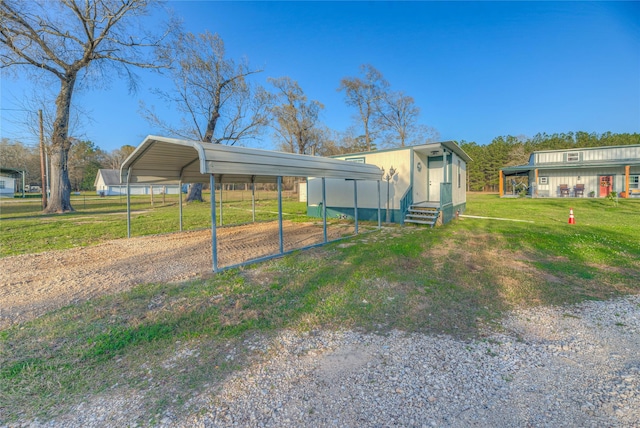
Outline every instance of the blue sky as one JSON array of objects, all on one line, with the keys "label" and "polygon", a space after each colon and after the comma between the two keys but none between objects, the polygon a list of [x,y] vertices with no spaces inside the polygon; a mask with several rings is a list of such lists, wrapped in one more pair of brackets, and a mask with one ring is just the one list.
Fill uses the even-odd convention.
[{"label": "blue sky", "polygon": [[[381,71],[392,87],[414,97],[421,110],[421,123],[437,129],[442,140],[466,140],[488,145],[494,137],[506,134],[532,136],[539,132],[640,132],[640,2],[242,2],[174,1],[167,3],[183,21],[186,30],[193,32],[217,32],[225,42],[228,55],[233,58],[247,57],[252,66],[265,68],[264,72],[256,76],[256,81],[265,85],[268,77],[288,76],[297,81],[309,98],[323,102],[322,122],[332,129],[343,131],[351,124],[354,111],[345,105],[343,94],[336,91],[342,77],[358,75],[359,65],[369,63]],[[138,113],[140,99],[163,110],[163,104],[149,92],[153,87],[170,88],[169,80],[140,71],[141,84],[137,94],[129,95],[126,84],[114,81],[109,88],[79,92],[74,100],[91,114],[93,121],[83,129],[83,136],[108,152],[125,144],[138,145],[147,134],[158,133]],[[24,113],[7,109],[18,108],[15,101],[30,93],[29,82],[2,78],[2,136],[33,143],[37,141],[18,123]],[[261,147],[274,148],[268,131]]]}]

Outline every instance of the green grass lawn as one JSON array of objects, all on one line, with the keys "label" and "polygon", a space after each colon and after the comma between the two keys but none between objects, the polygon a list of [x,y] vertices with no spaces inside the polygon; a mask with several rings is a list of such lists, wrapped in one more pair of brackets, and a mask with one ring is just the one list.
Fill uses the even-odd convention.
[{"label": "green grass lawn", "polygon": [[[640,200],[621,200],[617,206],[611,201],[598,199],[499,199],[496,195],[468,194],[467,215],[526,220],[533,223],[463,217],[441,228],[391,227],[312,250],[296,252],[286,257],[179,284],[146,284],[128,291],[57,310],[29,322],[0,331],[0,425],[22,416],[50,416],[84,400],[87,395],[120,388],[145,391],[150,417],[187,400],[192,395],[247,364],[252,351],[248,344],[253,338],[267,336],[278,330],[352,329],[383,334],[393,329],[480,339],[484,328],[495,325],[505,311],[520,307],[570,304],[593,299],[607,299],[640,292]],[[27,240],[50,240],[61,234],[87,234],[102,221],[111,224],[113,236],[123,237],[122,220],[103,220],[106,211],[80,212],[58,218],[6,213],[14,219],[2,222],[3,246],[14,221],[25,231],[42,223],[55,223],[58,227],[32,230],[29,238],[13,237],[11,243]],[[177,207],[139,208],[133,225],[137,233],[156,233],[152,223],[166,221],[164,228],[177,228]],[[185,222],[191,227],[207,227],[208,203],[186,207]],[[165,364],[182,348],[191,350],[176,369]],[[96,237],[70,245],[57,243],[54,249],[106,240],[110,235],[95,233]],[[24,249],[3,254],[40,251],[49,247],[24,243]],[[569,207],[574,209],[576,225],[568,225]],[[300,214],[294,201],[284,209]],[[62,230],[65,221],[73,225]]]},{"label": "green grass lawn", "polygon": [[[81,246],[93,245],[113,239],[123,238],[127,237],[126,208],[126,196],[117,196],[101,198],[95,195],[72,196],[72,205],[76,211],[60,215],[56,214],[46,215],[42,214],[39,200],[0,200],[0,257],[5,256],[71,248]],[[153,206],[148,196],[131,196],[131,236],[138,236],[174,232],[179,230],[179,207],[177,195],[155,195]],[[252,221],[252,205],[250,192],[237,192],[224,192],[223,221],[224,225],[248,223]],[[183,230],[193,230],[207,228],[211,226],[210,195],[205,193],[206,202],[183,204]],[[277,220],[277,202],[274,192],[258,192],[256,203],[256,221]],[[306,219],[306,204],[291,198],[283,198],[283,208],[284,218],[293,221]],[[220,211],[218,203],[216,209],[218,222],[220,219]]]}]

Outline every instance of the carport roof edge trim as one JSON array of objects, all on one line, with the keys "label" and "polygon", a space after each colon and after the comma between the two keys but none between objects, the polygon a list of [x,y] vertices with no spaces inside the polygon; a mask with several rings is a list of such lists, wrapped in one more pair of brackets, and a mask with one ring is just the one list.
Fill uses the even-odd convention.
[{"label": "carport roof edge trim", "polygon": [[[224,174],[225,179],[229,180],[246,178],[247,170],[252,171],[251,175],[268,177],[287,176],[337,178],[363,180],[381,180],[382,172],[376,165],[363,164],[328,158],[258,149],[223,145],[149,135],[145,139],[122,164],[120,171],[121,182],[126,184],[128,173],[131,168],[130,182],[144,182],[144,177],[153,177],[152,181],[156,183],[175,183],[181,180],[180,172],[191,163],[190,178],[195,174],[201,175],[202,181],[211,174]],[[195,170],[194,158],[197,152],[199,170]],[[136,174],[136,165],[142,166],[139,171],[143,174]],[[234,173],[235,169],[242,172]]]}]

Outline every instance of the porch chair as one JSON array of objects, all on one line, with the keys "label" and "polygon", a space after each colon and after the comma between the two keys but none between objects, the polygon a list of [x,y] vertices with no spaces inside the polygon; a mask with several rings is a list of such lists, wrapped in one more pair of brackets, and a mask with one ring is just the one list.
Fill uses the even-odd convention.
[{"label": "porch chair", "polygon": [[559,185],[560,195],[561,197],[568,196],[569,196],[570,192],[569,188],[567,184],[561,184]]},{"label": "porch chair", "polygon": [[574,197],[578,197],[579,196],[584,197],[584,184],[576,184],[574,188]]}]

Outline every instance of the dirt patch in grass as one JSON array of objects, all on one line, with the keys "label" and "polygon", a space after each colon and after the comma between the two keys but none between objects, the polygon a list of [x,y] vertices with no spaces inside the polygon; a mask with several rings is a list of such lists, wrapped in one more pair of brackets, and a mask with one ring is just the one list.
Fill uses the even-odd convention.
[{"label": "dirt patch in grass", "polygon": [[[138,284],[160,282],[177,282],[209,275],[212,269],[211,242],[211,230],[196,231],[114,240],[96,246],[7,257],[2,258],[2,269],[0,273],[0,328],[37,317],[45,312],[102,295],[124,291]],[[276,221],[222,228],[218,228],[218,251],[220,267],[229,266],[251,259],[279,253],[278,225]],[[323,232],[321,224],[287,222],[283,223],[285,251],[322,242]],[[332,225],[328,230],[328,238],[332,240],[353,232],[353,227],[348,225]]]}]

